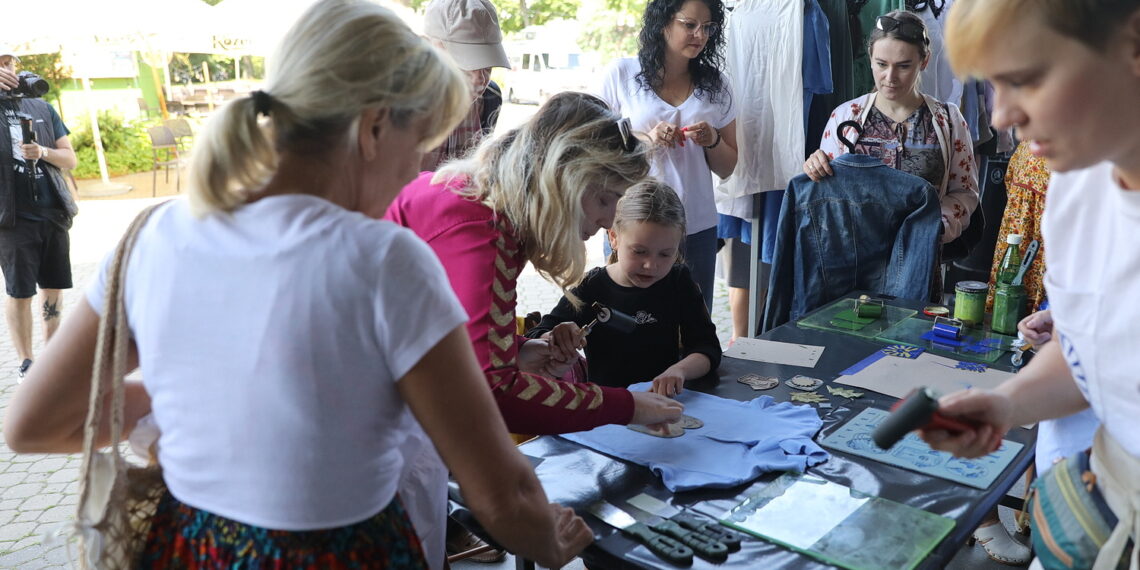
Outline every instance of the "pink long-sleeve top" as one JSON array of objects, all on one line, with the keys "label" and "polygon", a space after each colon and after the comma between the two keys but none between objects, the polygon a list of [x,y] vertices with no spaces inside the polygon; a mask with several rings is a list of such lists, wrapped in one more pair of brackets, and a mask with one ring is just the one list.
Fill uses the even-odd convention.
[{"label": "pink long-sleeve top", "polygon": [[426,171],[406,187],[388,209],[385,218],[411,229],[432,248],[445,268],[451,285],[469,315],[467,327],[475,353],[508,428],[514,433],[555,434],[586,430],[605,424],[628,424],[634,412],[633,397],[627,389],[602,387],[591,383],[565,382],[521,371],[518,366],[518,349],[527,339],[516,334],[515,314],[517,278],[527,261],[507,221],[484,204],[458,195],[455,191],[467,183],[459,178],[443,184],[431,184],[432,173]]}]

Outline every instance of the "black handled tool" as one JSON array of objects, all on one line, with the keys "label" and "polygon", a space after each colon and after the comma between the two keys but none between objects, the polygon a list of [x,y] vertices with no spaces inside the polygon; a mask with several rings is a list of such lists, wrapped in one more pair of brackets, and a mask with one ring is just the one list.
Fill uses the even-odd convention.
[{"label": "black handled tool", "polygon": [[594,302],[591,307],[595,312],[595,319],[585,326],[582,330],[583,336],[588,335],[597,324],[601,323],[614,328],[618,331],[627,334],[632,332],[636,329],[637,323],[635,319],[631,316],[606,306],[598,302]]},{"label": "black handled tool", "polygon": [[[23,144],[32,144],[36,142],[36,136],[33,129],[34,123],[34,118],[24,113],[19,113],[19,117],[22,133],[22,140]],[[30,159],[26,161],[28,166],[28,172],[29,188],[36,201],[39,201],[38,190],[38,186],[36,182],[36,173],[37,159]]]},{"label": "black handled tool", "polygon": [[589,507],[589,512],[606,523],[621,530],[625,534],[636,539],[647,547],[651,552],[665,560],[678,565],[690,565],[693,560],[693,550],[676,539],[659,533],[642,523],[636,521],[632,516],[611,504],[603,500]]},{"label": "black handled tool", "polygon": [[952,433],[962,433],[975,427],[962,421],[949,418],[938,413],[937,395],[927,387],[920,387],[891,408],[892,413],[872,432],[872,438],[876,445],[883,449],[890,449],[908,433],[916,429],[942,429]]},{"label": "black handled tool", "polygon": [[727,545],[709,536],[691,529],[686,528],[674,521],[665,519],[652,525],[651,529],[662,534],[675,538],[693,550],[696,554],[714,561],[723,561],[727,556],[729,551]]},{"label": "black handled tool", "polygon": [[682,512],[670,517],[670,519],[685,528],[705,535],[725,545],[730,553],[741,549],[741,535],[715,522],[711,522],[693,514]]}]

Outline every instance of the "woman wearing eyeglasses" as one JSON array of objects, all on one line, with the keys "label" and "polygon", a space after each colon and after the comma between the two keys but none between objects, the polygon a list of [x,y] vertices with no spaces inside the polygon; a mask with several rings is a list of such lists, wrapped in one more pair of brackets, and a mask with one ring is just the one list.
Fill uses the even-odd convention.
[{"label": "woman wearing eyeglasses", "polygon": [[[869,34],[867,51],[870,57],[876,91],[842,104],[834,110],[824,132],[819,149],[808,158],[804,165],[804,173],[815,181],[834,174],[830,160],[846,152],[839,140],[838,124],[853,120],[862,126],[862,133],[855,145],[855,152],[879,158],[887,165],[927,180],[937,189],[941,204],[943,229],[941,241],[945,243],[955,240],[969,224],[970,216],[978,204],[978,185],[973,153],[973,144],[965,121],[956,105],[939,101],[919,91],[919,77],[930,61],[929,40],[925,24],[919,16],[907,11],[893,11],[877,19],[875,29]],[[856,138],[852,130],[842,134],[850,141]]]},{"label": "woman wearing eyeglasses", "polygon": [[735,123],[736,112],[727,79],[722,73],[724,7],[720,0],[651,0],[646,8],[639,40],[639,57],[619,59],[607,71],[599,91],[601,96],[615,111],[631,120],[634,130],[647,133],[657,147],[651,158],[651,175],[675,189],[683,201],[689,234],[684,239],[682,255],[703,295],[706,307],[711,309],[717,245],[716,227],[718,219],[714,199],[711,172],[723,178],[733,173],[737,159]]}]

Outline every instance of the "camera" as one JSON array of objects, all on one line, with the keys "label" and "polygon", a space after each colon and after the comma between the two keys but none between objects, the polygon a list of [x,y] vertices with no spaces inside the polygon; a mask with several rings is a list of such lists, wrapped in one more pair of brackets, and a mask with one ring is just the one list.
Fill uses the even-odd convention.
[{"label": "camera", "polygon": [[7,91],[0,91],[0,98],[15,98],[19,97],[36,98],[41,97],[50,90],[50,86],[48,82],[36,74],[28,71],[22,71],[17,74],[18,85],[14,88]]}]

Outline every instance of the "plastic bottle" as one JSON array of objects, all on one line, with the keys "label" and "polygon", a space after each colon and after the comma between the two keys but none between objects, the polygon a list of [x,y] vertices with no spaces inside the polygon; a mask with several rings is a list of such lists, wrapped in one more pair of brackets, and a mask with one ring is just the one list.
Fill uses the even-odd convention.
[{"label": "plastic bottle", "polygon": [[1023,237],[1019,234],[1009,234],[1006,239],[1007,247],[1001,263],[998,270],[996,284],[1010,284],[1019,272],[1022,259],[1020,252],[1020,245]]}]

